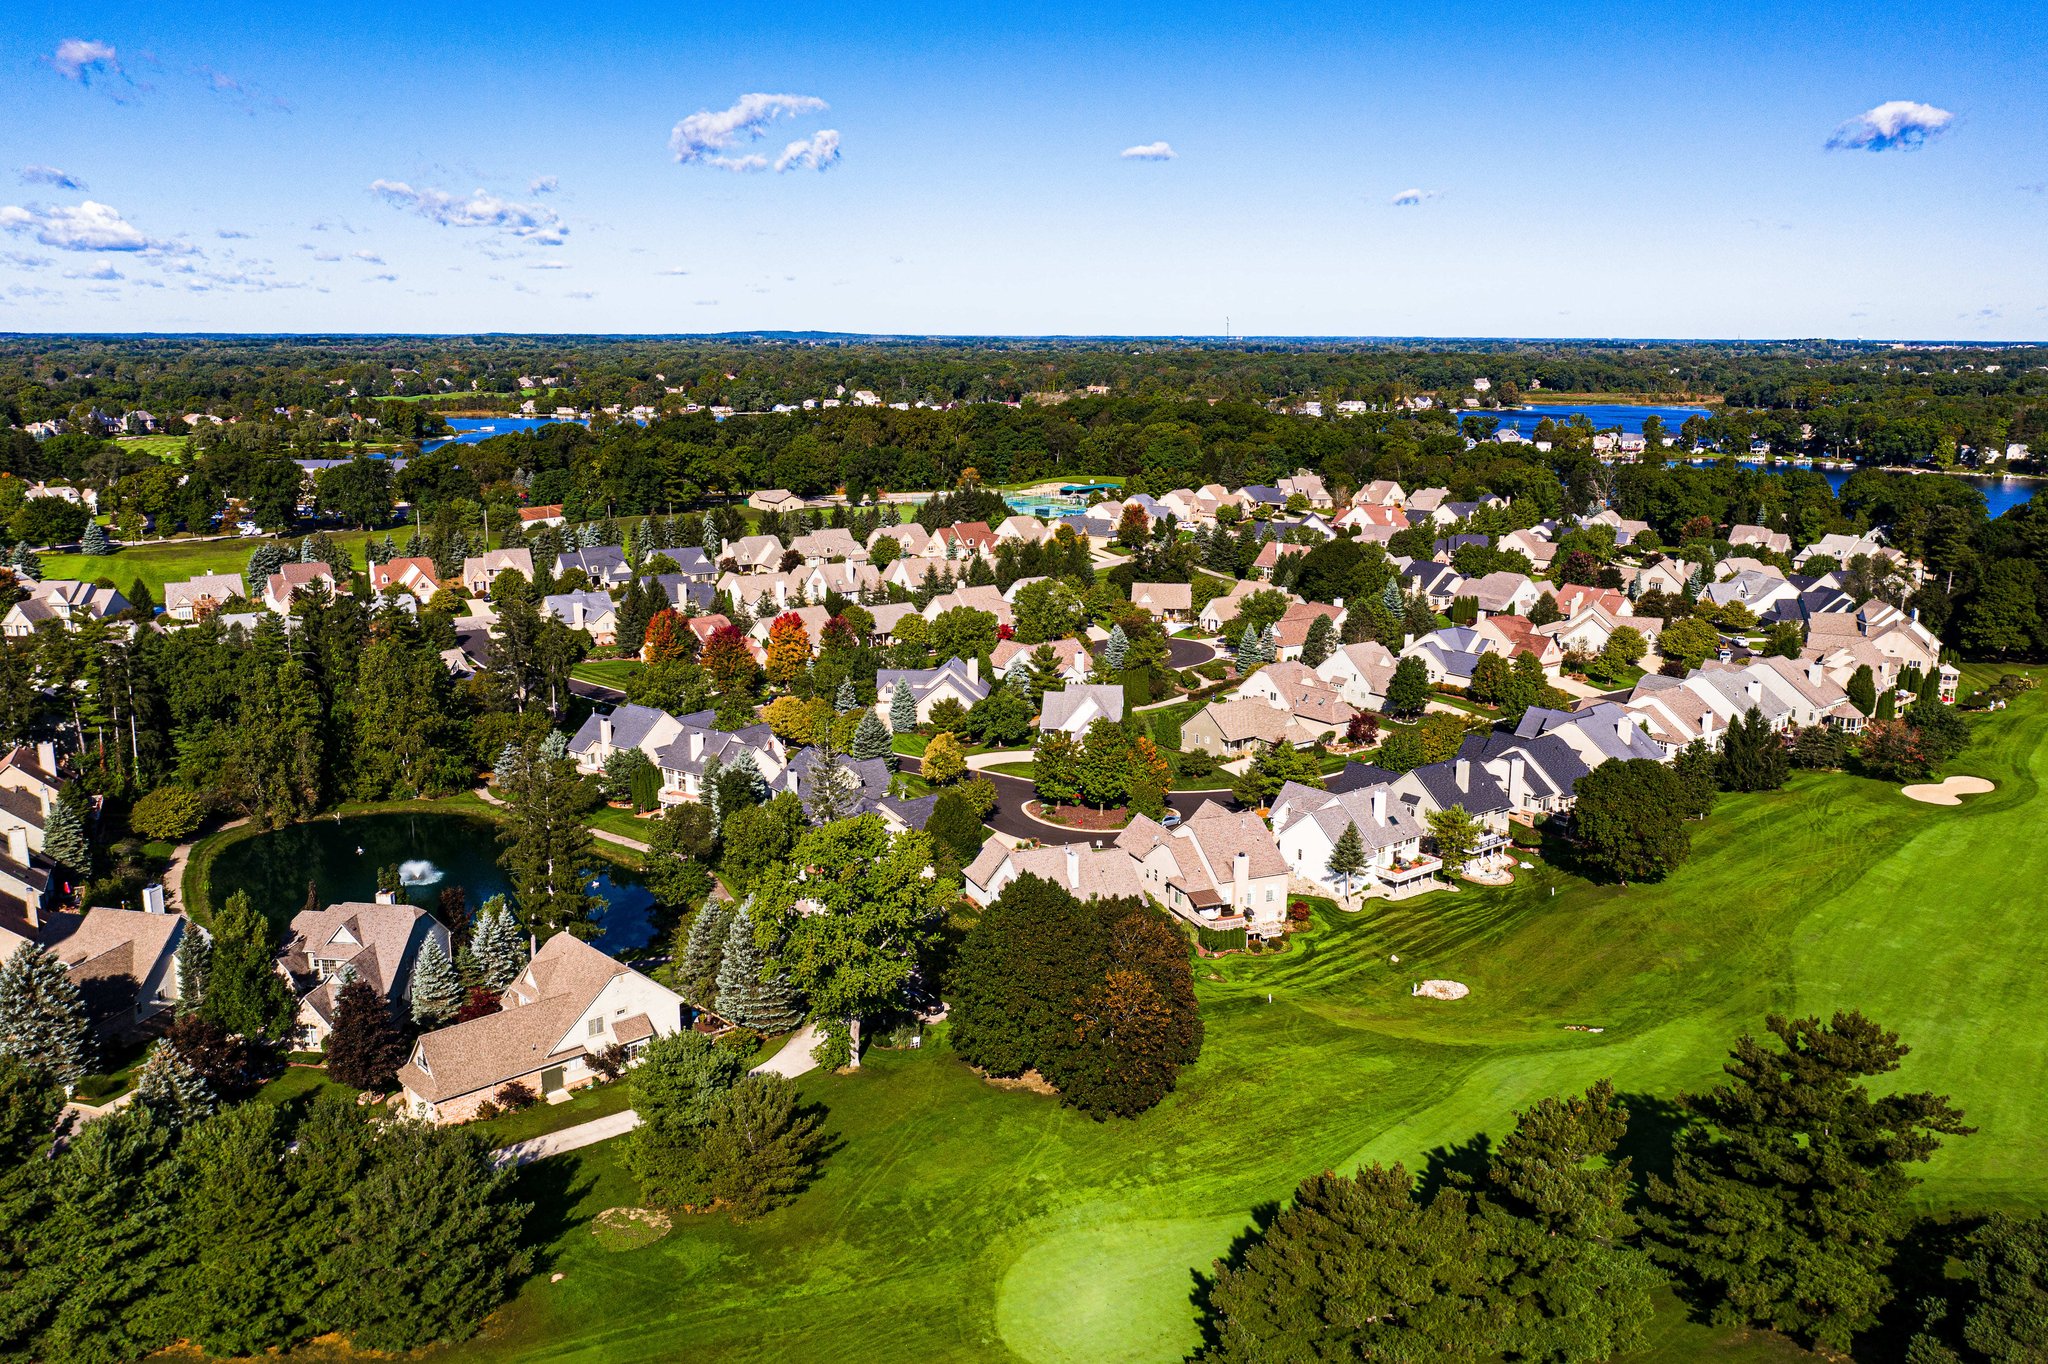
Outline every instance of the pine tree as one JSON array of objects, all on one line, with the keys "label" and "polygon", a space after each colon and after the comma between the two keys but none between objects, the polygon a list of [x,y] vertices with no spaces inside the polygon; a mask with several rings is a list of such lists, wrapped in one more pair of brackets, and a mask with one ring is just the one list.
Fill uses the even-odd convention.
[{"label": "pine tree", "polygon": [[1366,868],[1367,864],[1362,837],[1355,822],[1350,822],[1334,844],[1328,858],[1327,868],[1331,874],[1343,878],[1345,896],[1351,895],[1352,879]]},{"label": "pine tree", "polygon": [[834,707],[836,712],[840,714],[850,713],[859,707],[858,695],[850,677],[841,682],[835,696]]},{"label": "pine tree", "polygon": [[1261,639],[1254,626],[1248,622],[1245,626],[1236,650],[1234,662],[1239,675],[1244,677],[1256,669],[1262,661]]},{"label": "pine tree", "polygon": [[703,1005],[716,1001],[717,979],[725,946],[729,924],[736,915],[732,901],[714,898],[706,900],[692,918],[678,972],[685,993],[695,1002]]},{"label": "pine tree", "polygon": [[891,701],[890,712],[890,727],[893,733],[902,734],[914,732],[917,726],[916,704],[907,681],[899,680]]},{"label": "pine tree", "polygon": [[430,936],[421,950],[411,977],[412,1012],[415,1022],[423,1028],[433,1028],[446,1022],[461,1007],[465,992],[450,960],[437,939]]},{"label": "pine tree", "polygon": [[188,925],[181,935],[174,961],[179,994],[176,1009],[176,1016],[181,1019],[198,1014],[206,994],[212,949],[211,939],[195,926]]},{"label": "pine tree", "polygon": [[102,525],[95,519],[88,522],[81,541],[81,552],[86,556],[101,557],[115,553],[114,548]]},{"label": "pine tree", "polygon": [[716,973],[718,1013],[730,1022],[771,1034],[792,1030],[802,1021],[804,1013],[799,996],[783,977],[769,970],[766,957],[756,944],[753,926],[745,906],[732,915]]},{"label": "pine tree", "polygon": [[1328,615],[1319,614],[1311,623],[1304,642],[1301,661],[1306,667],[1315,668],[1328,659],[1334,647],[1335,630]]},{"label": "pine tree", "polygon": [[85,1003],[62,963],[46,946],[30,943],[19,946],[0,965],[0,1056],[11,1057],[69,1087],[82,1077],[92,1058],[92,1037]]},{"label": "pine tree", "polygon": [[41,581],[44,575],[41,557],[25,542],[20,542],[15,548],[12,558],[12,565],[18,577],[26,578],[31,581]]},{"label": "pine tree", "polygon": [[138,1079],[136,1101],[146,1107],[157,1120],[175,1129],[188,1127],[213,1113],[218,1106],[214,1094],[203,1078],[168,1041],[159,1040],[151,1046]]},{"label": "pine tree", "polygon": [[1398,575],[1388,579],[1381,593],[1381,603],[1390,614],[1398,619],[1406,615],[1406,604],[1403,598]]},{"label": "pine tree", "polygon": [[706,558],[715,566],[722,555],[723,544],[713,520],[706,516],[701,548]]},{"label": "pine tree", "polygon": [[1103,675],[1113,677],[1123,672],[1130,642],[1120,623],[1113,626],[1104,645],[1101,659]]},{"label": "pine tree", "polygon": [[503,896],[493,896],[483,906],[472,934],[472,950],[481,973],[482,983],[493,992],[502,990],[516,978],[527,959],[526,945],[510,905]]},{"label": "pine tree", "polygon": [[1277,625],[1269,624],[1260,636],[1260,662],[1265,663],[1273,662],[1277,657],[1278,644]]},{"label": "pine tree", "polygon": [[213,924],[213,945],[201,1015],[233,1035],[279,1037],[295,1030],[296,1006],[283,976],[275,969],[275,949],[265,917],[252,907],[246,892],[237,891],[216,911]]},{"label": "pine tree", "polygon": [[81,878],[90,875],[91,848],[85,827],[83,800],[75,786],[66,786],[55,803],[45,829],[44,855]]},{"label": "pine tree", "polygon": [[858,761],[888,758],[892,752],[890,731],[871,707],[863,715],[852,739],[851,756]]}]

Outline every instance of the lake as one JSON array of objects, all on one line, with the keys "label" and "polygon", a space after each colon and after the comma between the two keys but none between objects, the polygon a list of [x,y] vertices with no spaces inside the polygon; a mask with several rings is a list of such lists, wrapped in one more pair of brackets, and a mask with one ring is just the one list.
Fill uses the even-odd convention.
[{"label": "lake", "polygon": [[1641,434],[1645,418],[1655,415],[1660,419],[1668,434],[1675,436],[1686,419],[1695,415],[1703,418],[1713,415],[1705,407],[1619,404],[1541,405],[1533,404],[1511,408],[1465,411],[1459,415],[1497,416],[1503,429],[1512,428],[1525,436],[1532,436],[1538,424],[1546,418],[1561,423],[1573,416],[1584,415],[1597,430],[1618,429],[1626,433]]},{"label": "lake", "polygon": [[[384,813],[318,820],[244,838],[221,851],[211,870],[211,897],[217,904],[236,891],[245,891],[274,924],[284,924],[305,905],[310,880],[321,904],[373,900],[379,867],[400,866],[403,898],[431,911],[449,886],[463,887],[471,914],[490,896],[511,891],[510,880],[498,862],[497,823],[477,816],[452,813]],[[593,892],[607,902],[596,917],[603,930],[593,944],[612,954],[644,947],[654,938],[653,896],[631,871],[597,860],[588,873]]]},{"label": "lake", "polygon": [[[448,418],[448,425],[457,433],[451,437],[422,442],[421,448],[424,453],[448,444],[474,444],[499,436],[532,430],[566,420],[554,417],[521,417],[504,416],[479,419]],[[576,421],[579,426],[587,422]]]}]

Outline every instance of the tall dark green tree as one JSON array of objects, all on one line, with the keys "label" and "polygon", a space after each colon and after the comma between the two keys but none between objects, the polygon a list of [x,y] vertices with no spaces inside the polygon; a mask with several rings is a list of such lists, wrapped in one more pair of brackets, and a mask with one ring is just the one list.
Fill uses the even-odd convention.
[{"label": "tall dark green tree", "polygon": [[1720,782],[1725,789],[1739,793],[1782,789],[1789,772],[1789,756],[1782,742],[1756,707],[1752,707],[1731,725],[1723,740],[1719,768]]},{"label": "tall dark green tree", "polygon": [[231,1034],[280,1040],[296,1032],[296,1007],[285,980],[275,968],[275,944],[265,917],[252,907],[246,892],[236,891],[214,915],[213,946],[200,1015]]},{"label": "tall dark green tree", "polygon": [[530,931],[543,941],[562,930],[589,938],[598,930],[590,917],[598,902],[586,889],[584,873],[594,858],[589,831],[581,817],[591,804],[590,794],[556,733],[543,740],[523,743],[514,772],[499,774],[499,789],[504,793],[509,812],[508,826],[499,836],[504,848],[500,860],[511,876],[522,919]]},{"label": "tall dark green tree", "polygon": [[1893,1293],[1886,1271],[1906,1223],[1910,1165],[1927,1161],[1946,1137],[1971,1132],[1947,1098],[1926,1092],[1873,1095],[1864,1081],[1896,1071],[1909,1050],[1893,1034],[1853,1011],[1829,1019],[1768,1017],[1765,1025],[1774,1045],[1745,1035],[1734,1046],[1722,1086],[1679,1100],[1688,1120],[1675,1141],[1671,1179],[1649,1181],[1651,1253],[1676,1273],[1689,1296],[1716,1320],[1764,1326],[1840,1352],[1873,1323]]},{"label": "tall dark green tree", "polygon": [[81,1079],[95,1052],[86,1004],[62,963],[48,947],[29,942],[16,947],[0,964],[0,1058],[9,1058],[68,1087]]},{"label": "tall dark green tree", "polygon": [[1607,762],[1580,779],[1572,829],[1592,867],[1621,881],[1652,881],[1660,879],[1683,863],[1690,853],[1690,834],[1684,823],[1687,802],[1674,773],[1652,760],[1640,759]]}]

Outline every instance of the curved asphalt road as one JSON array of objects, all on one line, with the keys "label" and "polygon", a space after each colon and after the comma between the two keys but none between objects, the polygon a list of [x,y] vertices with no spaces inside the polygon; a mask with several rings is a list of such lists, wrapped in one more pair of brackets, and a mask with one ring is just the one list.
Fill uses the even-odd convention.
[{"label": "curved asphalt road", "polygon": [[1220,656],[1210,641],[1173,637],[1168,637],[1169,660],[1175,669],[1185,670],[1213,660]]},{"label": "curved asphalt road", "polygon": [[[1034,840],[1046,844],[1086,843],[1113,838],[1115,832],[1071,829],[1038,821],[1023,813],[1024,802],[1035,798],[1035,789],[1031,781],[1017,776],[988,771],[971,774],[989,779],[997,788],[998,804],[985,823],[997,831],[1013,838]],[[1230,791],[1176,792],[1169,795],[1167,804],[1185,818],[1192,815],[1204,803],[1213,801],[1230,809],[1234,804]],[[915,756],[898,755],[899,768],[906,771],[921,771],[921,760]]]}]

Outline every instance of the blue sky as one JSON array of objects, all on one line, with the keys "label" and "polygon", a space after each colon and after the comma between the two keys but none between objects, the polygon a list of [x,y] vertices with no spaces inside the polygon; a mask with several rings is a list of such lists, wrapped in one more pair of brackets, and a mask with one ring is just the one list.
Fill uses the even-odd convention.
[{"label": "blue sky", "polygon": [[0,330],[673,331],[780,329],[961,333],[1184,333],[1406,335],[2048,338],[2048,101],[2037,60],[2048,47],[2048,5],[1727,4],[1163,6],[1108,15],[1096,6],[711,7],[598,5],[56,5],[16,0],[0,55]]}]

